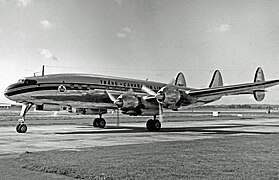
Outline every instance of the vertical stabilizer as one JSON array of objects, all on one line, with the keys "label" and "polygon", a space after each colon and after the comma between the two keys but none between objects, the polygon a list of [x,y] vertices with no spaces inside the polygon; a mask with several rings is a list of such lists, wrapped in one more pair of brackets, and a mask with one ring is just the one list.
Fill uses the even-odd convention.
[{"label": "vertical stabilizer", "polygon": [[[261,67],[258,67],[255,73],[254,80],[255,84],[257,82],[261,82],[265,81],[265,79],[263,71]],[[265,92],[263,88],[262,90],[258,90],[253,92],[253,93],[255,100],[260,101],[262,101],[265,97]]]},{"label": "vertical stabilizer", "polygon": [[176,76],[174,80],[174,81],[173,85],[187,87],[186,80],[184,74],[181,72],[179,72]]},{"label": "vertical stabilizer", "polygon": [[212,79],[209,85],[210,88],[216,87],[220,87],[223,86],[223,80],[221,74],[219,70],[216,70],[213,75]]},{"label": "vertical stabilizer", "polygon": [[263,71],[261,67],[258,67],[255,74],[254,78],[254,82],[260,82],[265,81],[265,79]]}]

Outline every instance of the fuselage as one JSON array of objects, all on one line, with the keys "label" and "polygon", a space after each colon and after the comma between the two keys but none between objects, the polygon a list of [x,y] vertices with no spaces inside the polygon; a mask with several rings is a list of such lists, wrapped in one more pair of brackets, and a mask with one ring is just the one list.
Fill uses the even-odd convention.
[{"label": "fuselage", "polygon": [[94,108],[95,107],[114,108],[115,106],[105,92],[108,91],[117,97],[122,94],[132,89],[133,93],[141,95],[146,93],[141,91],[142,86],[144,85],[156,92],[167,84],[164,83],[125,78],[118,77],[97,75],[85,74],[52,74],[54,75],[49,75],[33,77],[28,77],[21,79],[17,82],[7,87],[5,91],[5,96],[9,99],[20,103],[25,102],[31,102],[35,104],[52,103],[54,104],[67,105],[75,107]]}]

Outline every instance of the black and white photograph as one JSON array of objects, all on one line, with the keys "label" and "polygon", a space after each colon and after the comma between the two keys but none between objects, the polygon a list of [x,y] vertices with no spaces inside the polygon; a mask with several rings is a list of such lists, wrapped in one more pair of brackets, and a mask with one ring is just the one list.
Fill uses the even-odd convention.
[{"label": "black and white photograph", "polygon": [[73,180],[77,179],[94,180],[170,180],[231,179],[259,180],[279,179],[279,1],[275,0],[0,0],[0,180]]}]

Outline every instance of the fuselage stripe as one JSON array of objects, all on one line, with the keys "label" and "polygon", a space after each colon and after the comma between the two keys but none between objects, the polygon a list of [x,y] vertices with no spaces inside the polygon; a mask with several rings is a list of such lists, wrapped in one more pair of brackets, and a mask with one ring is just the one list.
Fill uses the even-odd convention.
[{"label": "fuselage stripe", "polygon": [[42,84],[32,85],[27,85],[15,88],[9,89],[5,94],[5,95],[10,96],[18,95],[20,94],[32,92],[36,91],[53,90],[57,90],[58,92],[58,88],[60,85],[64,85],[66,88],[66,90],[80,90],[87,91],[97,89],[109,90],[122,91],[128,91],[129,89],[133,89],[134,92],[142,92],[140,88],[126,87],[111,85],[90,84],[72,83],[49,83],[51,84],[45,83],[40,83]]}]

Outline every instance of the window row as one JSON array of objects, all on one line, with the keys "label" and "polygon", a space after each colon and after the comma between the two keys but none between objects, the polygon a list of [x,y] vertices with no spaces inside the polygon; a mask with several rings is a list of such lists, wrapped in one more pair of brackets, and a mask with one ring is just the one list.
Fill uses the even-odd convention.
[{"label": "window row", "polygon": [[[142,88],[143,85],[138,83],[133,83],[119,82],[107,80],[100,80],[100,83],[104,85],[108,85],[119,86],[127,87],[136,88]],[[148,88],[156,90],[158,90],[162,87],[156,86],[146,85]]]}]

